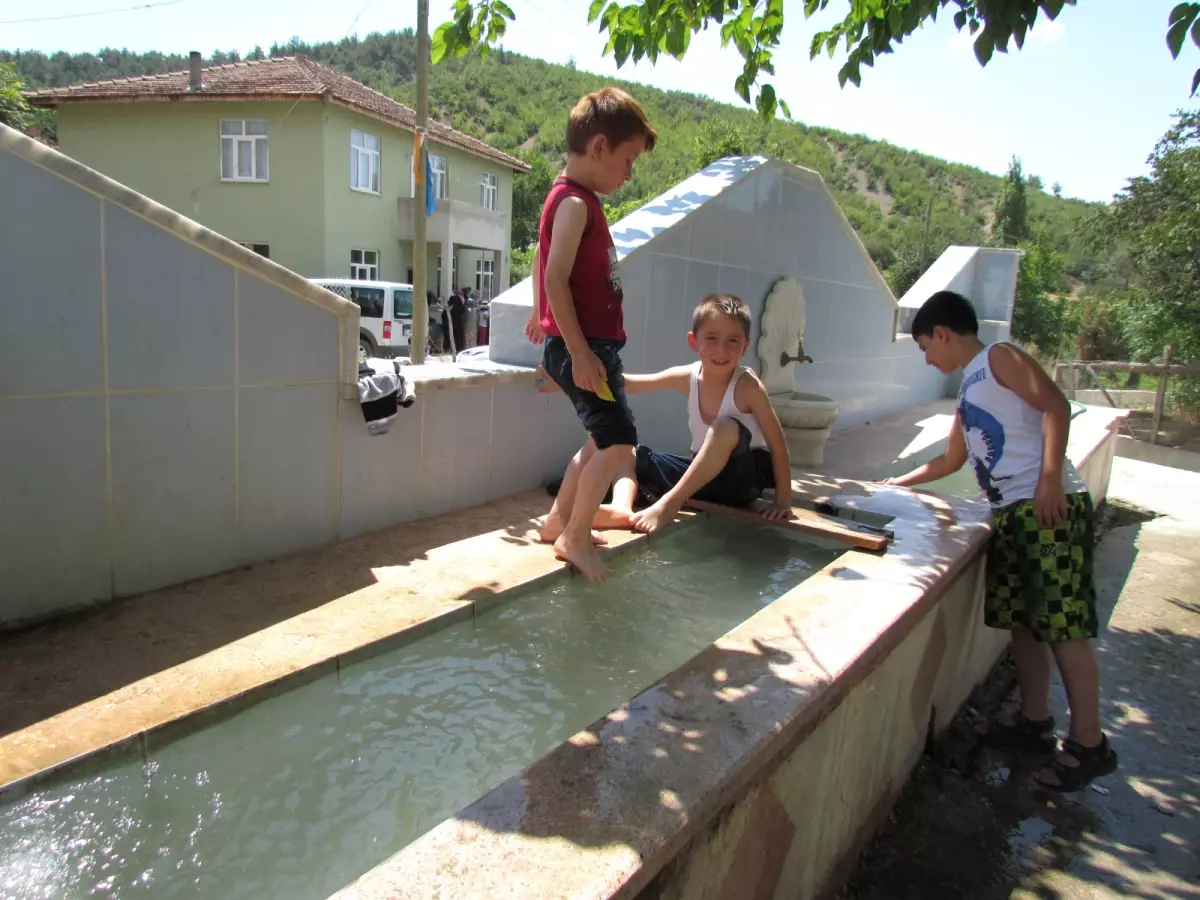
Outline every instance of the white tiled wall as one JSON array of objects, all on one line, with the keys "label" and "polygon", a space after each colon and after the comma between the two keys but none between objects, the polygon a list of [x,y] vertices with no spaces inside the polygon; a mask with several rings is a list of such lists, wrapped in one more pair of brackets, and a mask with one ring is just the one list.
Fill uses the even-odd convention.
[{"label": "white tiled wall", "polygon": [[[245,251],[230,244],[223,254],[208,251],[191,237],[138,213],[156,206],[115,184],[110,193],[94,176],[44,148],[29,148],[4,131],[0,159],[0,190],[23,214],[0,216],[0,270],[5,273],[5,299],[0,304],[0,577],[0,626],[162,586],[329,541],[337,534],[339,350],[342,316],[235,262]],[[33,163],[28,154],[40,154],[59,169]]]},{"label": "white tiled wall", "polygon": [[[302,297],[307,285],[257,270],[258,258],[210,233],[198,244],[191,224],[107,179],[100,179],[55,153],[38,166],[30,158],[52,153],[0,127],[0,195],[13,199],[23,215],[0,216],[0,265],[8,289],[0,306],[0,524],[0,627],[155,588],[536,488],[558,476],[585,436],[563,395],[538,393],[528,375],[476,385],[424,390],[385,435],[370,436],[340,359],[358,324],[352,309],[332,299],[336,312]],[[649,262],[628,269],[630,283],[649,280]]]},{"label": "white tiled wall", "polygon": [[419,383],[416,403],[401,411],[388,434],[368,436],[359,404],[350,400],[343,404],[341,419],[342,434],[340,538],[349,538],[395,524],[476,505],[541,486],[562,475],[565,465],[586,437],[568,401],[561,393],[540,394],[527,378],[517,382],[423,390]]}]

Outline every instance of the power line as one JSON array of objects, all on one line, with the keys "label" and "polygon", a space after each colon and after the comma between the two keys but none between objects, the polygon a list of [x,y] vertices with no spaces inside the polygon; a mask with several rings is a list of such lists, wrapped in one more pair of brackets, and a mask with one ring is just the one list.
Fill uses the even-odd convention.
[{"label": "power line", "polygon": [[0,21],[0,25],[22,24],[43,22],[58,21],[88,17],[94,17],[171,5],[187,2],[187,0],[157,0],[157,2],[146,3],[133,6],[89,12],[67,14],[55,16],[35,17]]},{"label": "power line", "polygon": [[365,0],[365,1],[343,36],[343,40],[348,37],[365,11],[371,4],[373,0]]}]

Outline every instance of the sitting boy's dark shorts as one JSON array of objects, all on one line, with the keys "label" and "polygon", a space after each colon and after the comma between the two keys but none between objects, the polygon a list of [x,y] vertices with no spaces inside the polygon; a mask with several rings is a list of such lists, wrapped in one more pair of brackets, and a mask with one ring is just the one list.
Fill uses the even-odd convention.
[{"label": "sitting boy's dark shorts", "polygon": [[613,401],[604,400],[595,394],[581,389],[574,383],[572,362],[562,337],[548,336],[544,344],[543,367],[547,373],[571,400],[582,423],[598,449],[602,450],[614,445],[637,445],[637,434],[632,413],[627,403],[623,367],[619,354],[625,342],[588,339],[589,347],[605,368],[608,385],[614,397]]},{"label": "sitting boy's dark shorts", "polygon": [[[747,506],[759,498],[765,489],[774,488],[774,475],[771,455],[765,448],[750,448],[751,433],[739,422],[739,441],[722,471],[709,483],[696,492],[694,499],[717,504],[736,507]],[[639,490],[656,500],[679,482],[692,462],[692,457],[654,451],[643,444],[636,448],[636,476]]]}]

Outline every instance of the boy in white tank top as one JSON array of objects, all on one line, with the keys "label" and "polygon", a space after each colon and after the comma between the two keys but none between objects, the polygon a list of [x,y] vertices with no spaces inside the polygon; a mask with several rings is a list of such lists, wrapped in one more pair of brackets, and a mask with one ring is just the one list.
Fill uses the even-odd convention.
[{"label": "boy in white tank top", "polygon": [[[656,500],[642,511],[606,508],[609,515],[628,515],[629,524],[636,530],[651,534],[670,522],[690,498],[730,506],[750,506],[768,489],[774,490],[773,501],[761,511],[766,518],[779,519],[791,517],[791,472],[787,445],[778,419],[758,375],[741,363],[750,341],[751,315],[744,301],[730,294],[711,294],[702,299],[694,311],[692,329],[687,336],[689,345],[699,358],[696,363],[645,375],[626,374],[626,392],[674,389],[687,397],[692,457],[663,453],[641,444],[635,448],[637,489]],[[622,498],[614,496],[615,503],[623,507]]]},{"label": "boy in white tank top", "polygon": [[909,486],[942,479],[970,461],[982,492],[992,506],[994,531],[986,566],[985,624],[1010,631],[1022,707],[1011,719],[990,722],[986,737],[995,743],[1036,752],[1053,752],[1057,745],[1050,708],[1050,655],[1054,657],[1067,691],[1070,710],[1070,731],[1052,762],[1035,776],[1043,787],[1072,792],[1117,768],[1117,758],[1100,726],[1098,665],[1092,642],[1099,631],[1092,561],[1094,538],[1092,499],[1065,453],[1070,419],[1069,403],[1036,361],[1008,342],[985,346],[978,338],[978,320],[967,298],[944,290],[927,299],[912,322],[912,333],[929,363],[946,374],[963,369],[955,422],[945,453],[902,477],[885,479],[884,483]]}]

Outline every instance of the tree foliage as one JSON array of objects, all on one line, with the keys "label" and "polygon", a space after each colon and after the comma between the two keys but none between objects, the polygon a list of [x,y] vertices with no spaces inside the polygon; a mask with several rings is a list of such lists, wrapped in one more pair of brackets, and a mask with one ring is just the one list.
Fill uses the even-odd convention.
[{"label": "tree foliage", "polygon": [[740,126],[722,118],[712,118],[700,123],[694,141],[694,149],[692,163],[694,169],[701,170],[718,160],[728,157],[751,155],[754,151],[752,139],[747,136]]},{"label": "tree foliage", "polygon": [[[779,120],[765,121],[751,111],[688,94],[617,82],[637,96],[661,135],[655,151],[638,160],[631,182],[608,199],[610,214],[621,214],[675,185],[705,163],[727,155],[766,154],[819,172],[872,256],[900,294],[951,244],[987,244],[992,208],[1001,185],[1000,177],[861,136]],[[430,115],[530,163],[534,170],[515,178],[512,217],[515,249],[534,241],[542,202],[551,178],[564,166],[566,113],[579,96],[609,83],[609,79],[517,55],[498,47],[485,59],[474,53],[448,59],[430,71]],[[415,35],[406,31],[311,45],[295,39],[269,47],[270,56],[301,54],[328,65],[404,103],[414,104]],[[0,53],[0,60],[14,64],[29,88],[54,86],[134,74],[186,70],[186,57],[103,49],[97,54]],[[1091,244],[1082,225],[1100,206],[1073,199],[1061,199],[1026,187],[1028,210],[1043,226],[1053,250],[1062,255],[1068,274],[1088,282],[1106,275],[1109,252]],[[920,250],[932,185],[934,194],[924,266]]]},{"label": "tree foliage", "polygon": [[[790,119],[788,107],[764,75],[775,75],[774,53],[778,50],[785,22],[785,0],[639,0],[623,3],[612,0],[591,0],[586,19],[608,38],[603,50],[621,67],[627,60],[656,62],[661,54],[683,60],[693,35],[710,27],[719,28],[722,47],[735,46],[743,60],[743,71],[735,78],[735,92],[769,121],[779,110]],[[833,57],[841,45],[846,58],[838,73],[839,84],[860,85],[863,67],[870,67],[926,23],[936,22],[939,12],[952,10],[955,28],[970,31],[978,64],[985,67],[996,51],[1007,53],[1011,42],[1019,51],[1040,17],[1052,20],[1074,0],[844,0],[849,9],[842,20],[813,36],[809,50],[811,59],[824,52]],[[432,40],[432,58],[435,63],[477,49],[484,53],[503,38],[515,16],[505,0],[455,0],[452,19],[438,26]],[[1188,33],[1200,47],[1200,1],[1177,5],[1168,18],[1167,46],[1176,58]],[[805,19],[831,6],[835,0],[803,0]],[[1199,69],[1192,83],[1193,95],[1200,84]]]},{"label": "tree foliage", "polygon": [[20,131],[25,131],[33,119],[31,111],[22,93],[22,82],[12,65],[0,62],[0,123]]},{"label": "tree foliage", "polygon": [[1172,344],[1176,358],[1200,359],[1200,111],[1177,112],[1174,124],[1160,140],[1148,160],[1151,174],[1132,179],[1116,201],[1106,222],[1109,239],[1125,246],[1132,270],[1128,332],[1133,352],[1145,360],[1160,355],[1164,344]]},{"label": "tree foliage", "polygon": [[1026,194],[1026,181],[1023,175],[1021,161],[1014,156],[997,197],[993,235],[1000,246],[1014,247],[1030,238],[1031,232]]},{"label": "tree foliage", "polygon": [[1018,342],[1034,344],[1044,355],[1056,355],[1064,341],[1067,331],[1068,311],[1065,301],[1054,295],[1061,289],[1064,279],[1062,256],[1054,250],[1044,230],[1039,229],[1032,239],[1021,247],[1025,252],[1020,261],[1017,286],[1011,323],[1011,334]]}]

